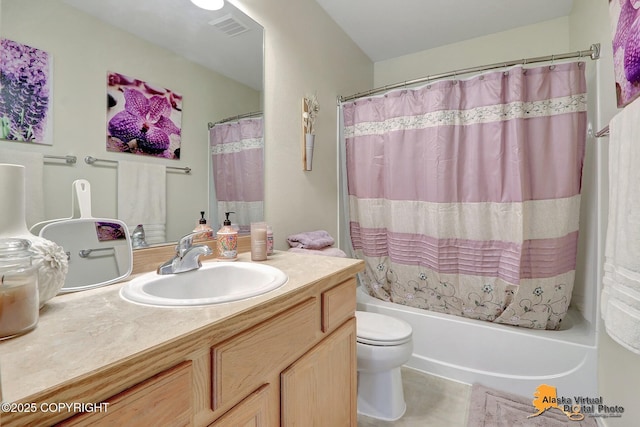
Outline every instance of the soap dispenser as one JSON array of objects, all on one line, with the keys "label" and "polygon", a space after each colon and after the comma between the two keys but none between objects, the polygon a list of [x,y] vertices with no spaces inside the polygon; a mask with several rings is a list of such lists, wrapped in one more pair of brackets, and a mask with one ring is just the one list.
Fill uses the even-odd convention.
[{"label": "soap dispenser", "polygon": [[223,227],[217,232],[217,252],[219,260],[230,261],[235,261],[237,258],[237,242],[238,234],[237,230],[231,227],[231,222],[229,219],[229,214],[234,212],[225,212],[226,218],[223,223]]},{"label": "soap dispenser", "polygon": [[205,212],[201,210],[201,217],[198,222],[198,223],[192,232],[203,232],[194,237],[200,239],[208,239],[213,238],[213,230],[207,223],[206,219],[204,218]]}]

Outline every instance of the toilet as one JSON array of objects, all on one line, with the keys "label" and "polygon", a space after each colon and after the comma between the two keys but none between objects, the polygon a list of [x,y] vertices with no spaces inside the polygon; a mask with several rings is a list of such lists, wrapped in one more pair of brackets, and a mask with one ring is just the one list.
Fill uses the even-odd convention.
[{"label": "toilet", "polygon": [[370,417],[382,420],[391,421],[399,419],[404,415],[406,408],[404,397],[401,374],[401,366],[409,360],[413,349],[411,326],[406,322],[393,317],[376,313],[361,311],[356,311],[357,331],[357,366],[358,376],[357,409],[358,413]]}]

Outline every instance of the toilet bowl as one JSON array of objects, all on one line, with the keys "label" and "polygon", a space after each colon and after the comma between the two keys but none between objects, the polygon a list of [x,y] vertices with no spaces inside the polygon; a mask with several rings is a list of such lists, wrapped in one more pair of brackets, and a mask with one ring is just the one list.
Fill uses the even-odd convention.
[{"label": "toilet bowl", "polygon": [[383,314],[360,311],[356,311],[357,329],[357,360],[358,382],[357,403],[358,413],[373,418],[389,421],[397,420],[403,416],[406,409],[402,384],[401,371],[401,366],[409,360],[413,349],[411,325],[403,321]]}]

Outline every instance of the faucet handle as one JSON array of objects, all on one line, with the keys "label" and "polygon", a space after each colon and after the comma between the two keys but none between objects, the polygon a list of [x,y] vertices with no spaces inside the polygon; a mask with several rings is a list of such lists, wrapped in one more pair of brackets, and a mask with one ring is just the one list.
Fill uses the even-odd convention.
[{"label": "faucet handle", "polygon": [[193,232],[186,235],[181,238],[178,243],[176,247],[176,253],[179,257],[183,257],[188,250],[193,246],[193,238],[198,235],[202,234],[202,230],[197,232]]},{"label": "faucet handle", "polygon": [[181,238],[178,243],[176,247],[176,252],[178,256],[182,257],[188,250],[188,249],[192,247],[192,236],[187,235]]}]

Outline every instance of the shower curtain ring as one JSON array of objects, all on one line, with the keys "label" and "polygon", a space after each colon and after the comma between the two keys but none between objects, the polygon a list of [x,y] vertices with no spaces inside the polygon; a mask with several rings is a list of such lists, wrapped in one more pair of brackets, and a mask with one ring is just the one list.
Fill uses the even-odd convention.
[{"label": "shower curtain ring", "polygon": [[555,69],[555,65],[554,63],[555,59],[555,55],[551,55],[551,65],[549,67],[550,70],[554,70]]}]

